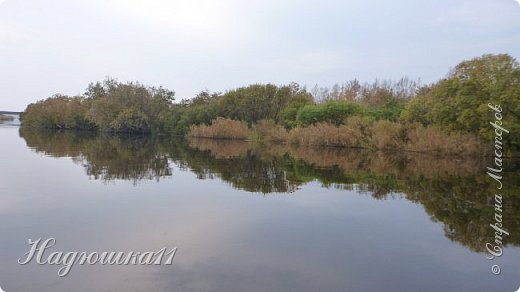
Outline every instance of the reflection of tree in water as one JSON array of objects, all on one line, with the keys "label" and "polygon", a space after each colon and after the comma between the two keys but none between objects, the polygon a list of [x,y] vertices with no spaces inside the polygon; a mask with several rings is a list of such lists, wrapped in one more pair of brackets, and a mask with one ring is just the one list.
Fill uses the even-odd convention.
[{"label": "reflection of tree in water", "polygon": [[82,165],[85,169],[87,174],[95,179],[109,181],[118,179],[125,180],[130,180],[136,183],[141,180],[158,180],[162,177],[172,175],[168,162],[168,157],[158,152],[156,148],[157,144],[151,139],[145,136],[117,135],[99,135],[89,132],[39,132],[21,128],[20,135],[25,139],[28,146],[36,151],[55,157],[70,157],[78,164]]},{"label": "reflection of tree in water", "polygon": [[[262,159],[247,147],[244,142],[232,141],[222,141],[205,139],[199,140],[206,144],[193,145],[193,141],[188,145],[186,141],[173,140],[168,148],[171,153],[170,157],[182,168],[188,169],[196,174],[201,179],[218,177],[229,183],[235,188],[252,192],[256,192],[265,194],[270,193],[286,193],[295,191],[299,183],[289,179],[286,172],[283,168],[283,160],[279,157],[272,157],[269,159]],[[213,152],[211,147],[203,148],[206,146],[222,145],[222,150],[217,153]]]},{"label": "reflection of tree in water", "polygon": [[[491,179],[484,174],[472,177],[448,176],[435,180],[427,180],[421,179],[409,180],[408,189],[403,190],[409,200],[422,204],[432,220],[444,223],[445,236],[468,247],[475,251],[485,251],[485,243],[494,243],[494,233],[490,225],[494,222],[494,195],[497,190]],[[510,232],[510,236],[505,236],[504,243],[520,246],[520,197],[518,193],[520,186],[518,179],[518,171],[506,174],[503,182],[506,187],[502,192],[504,204],[503,211],[503,226]]]},{"label": "reflection of tree in water", "polygon": [[[52,156],[70,157],[85,167],[87,174],[97,179],[109,180],[120,179],[138,181],[144,179],[158,179],[172,174],[168,158],[182,169],[193,171],[201,180],[218,178],[238,189],[265,194],[277,192],[286,193],[294,192],[299,186],[312,181],[319,181],[324,188],[334,188],[367,193],[377,200],[399,196],[420,204],[434,221],[442,222],[447,238],[482,253],[485,249],[485,243],[494,241],[494,233],[489,224],[494,222],[494,195],[497,187],[485,172],[485,160],[457,160],[452,157],[440,158],[427,155],[358,151],[345,149],[297,147],[275,145],[265,146],[252,146],[245,142],[204,139],[189,139],[175,138],[165,139],[135,136],[106,136],[89,133],[82,134],[65,132],[46,133],[22,130],[21,135],[33,150]],[[504,168],[513,171],[504,175],[504,189],[502,193],[504,202],[503,224],[510,234],[503,239],[506,244],[520,246],[520,201],[518,173],[519,166],[509,160]]]},{"label": "reflection of tree in water", "polygon": [[[446,236],[451,240],[464,245],[475,251],[481,252],[485,251],[485,243],[494,241],[494,233],[489,224],[494,222],[494,195],[497,188],[485,172],[485,161],[474,159],[459,160],[453,157],[443,158],[426,155],[399,153],[372,152],[331,148],[323,149],[304,147],[276,146],[247,148],[247,143],[218,141],[203,139],[191,139],[190,146],[211,154],[214,157],[233,157],[234,161],[230,167],[239,161],[236,157],[256,155],[266,162],[276,158],[281,162],[276,164],[284,169],[286,179],[298,185],[315,180],[321,182],[322,186],[368,193],[376,199],[384,199],[397,195],[422,205],[433,220],[443,223]],[[508,189],[502,193],[506,204],[503,215],[504,225],[512,234],[504,239],[505,244],[520,246],[520,203],[518,171],[505,174],[504,184]],[[515,162],[509,161],[505,169],[519,169]],[[242,147],[232,144],[241,143]],[[206,171],[212,172],[209,166]]]}]

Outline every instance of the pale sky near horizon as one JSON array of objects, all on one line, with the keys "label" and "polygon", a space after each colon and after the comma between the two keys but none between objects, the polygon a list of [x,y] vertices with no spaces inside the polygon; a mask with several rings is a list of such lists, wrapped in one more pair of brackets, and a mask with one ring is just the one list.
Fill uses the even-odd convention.
[{"label": "pale sky near horizon", "polygon": [[506,53],[520,59],[520,4],[515,0],[346,0],[342,1],[320,0],[258,0],[250,1],[228,0],[214,1],[206,0],[178,1],[154,0],[0,0],[0,110],[21,111],[30,103],[57,93],[81,94],[89,83],[110,76],[121,81],[137,80],[148,85],[162,85],[175,91],[177,100],[193,97],[200,90],[222,91],[254,83],[286,84],[293,81],[311,87],[315,85],[328,86],[355,78],[365,81],[380,79],[397,79],[403,76],[430,82],[440,79],[458,62],[488,53]]}]

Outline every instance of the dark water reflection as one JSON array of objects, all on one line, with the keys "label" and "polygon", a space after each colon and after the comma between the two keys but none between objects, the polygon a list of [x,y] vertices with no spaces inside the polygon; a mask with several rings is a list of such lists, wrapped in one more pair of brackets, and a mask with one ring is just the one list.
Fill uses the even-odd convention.
[{"label": "dark water reflection", "polygon": [[[443,158],[427,155],[375,152],[329,148],[290,147],[285,145],[255,146],[245,142],[207,139],[168,139],[145,136],[99,135],[91,133],[57,132],[39,132],[21,129],[20,134],[34,151],[57,157],[69,157],[84,168],[87,174],[93,178],[108,181],[117,179],[130,180],[136,183],[141,180],[157,180],[172,175],[169,159],[181,168],[195,173],[199,179],[220,179],[228,183],[234,188],[266,195],[273,193],[292,193],[308,182],[319,181],[324,188],[334,188],[370,194],[375,200],[401,196],[411,201],[422,204],[432,219],[443,223],[446,236],[476,251],[483,251],[486,242],[493,240],[494,234],[490,228],[486,228],[490,217],[494,212],[492,207],[496,185],[485,175],[485,161],[474,159]],[[509,187],[502,193],[505,202],[504,225],[514,230],[520,230],[520,184],[517,160],[506,161],[505,168],[510,172],[505,175],[504,185]],[[505,239],[505,243],[520,247],[520,231]]]},{"label": "dark water reflection", "polygon": [[167,153],[160,152],[160,144],[146,136],[116,135],[98,135],[92,132],[82,132],[78,133],[68,132],[41,132],[21,129],[20,134],[25,140],[28,146],[38,153],[54,157],[70,157],[76,163],[84,167],[88,176],[106,181],[119,179],[124,180],[130,180],[136,183],[141,180],[148,179],[158,180],[162,177],[171,175],[171,170],[169,166]]},{"label": "dark water reflection", "polygon": [[[53,157],[70,157],[92,179],[107,182],[122,180],[129,181],[136,187],[147,181],[160,181],[174,177],[174,169],[194,173],[198,179],[217,179],[244,193],[257,193],[260,197],[299,196],[300,190],[317,183],[323,191],[357,193],[377,201],[397,199],[405,199],[421,206],[432,220],[441,224],[445,238],[462,246],[464,250],[480,254],[481,262],[486,268],[491,265],[484,257],[485,243],[494,241],[494,232],[489,226],[494,213],[493,203],[496,186],[485,173],[486,161],[478,159],[443,158],[420,154],[371,152],[357,150],[302,148],[280,145],[252,145],[244,142],[201,139],[166,138],[142,136],[101,135],[90,133],[56,132],[45,132],[21,129],[20,134],[29,148],[38,153]],[[505,188],[502,194],[505,202],[503,219],[511,235],[504,238],[505,246],[517,253],[509,257],[516,259],[520,238],[520,177],[518,161],[506,161]],[[433,291],[450,287],[460,291],[481,287],[484,283],[476,284],[478,279],[493,282],[493,287],[509,287],[516,285],[512,280],[518,273],[507,276],[496,286],[496,278],[487,271],[481,278],[475,273],[468,272],[466,276],[475,280],[473,286],[432,286],[431,282],[428,289],[416,283],[424,291]],[[351,286],[344,284],[333,284],[324,291],[333,290],[343,291],[349,287],[357,291],[377,291],[379,286]],[[228,275],[230,284],[216,289],[199,289],[204,290],[224,290],[233,287],[233,281],[241,282]],[[387,291],[410,291],[398,283]],[[290,290],[297,286],[285,286],[281,284],[270,288],[277,290]],[[329,238],[319,244],[329,244],[335,238]],[[429,271],[434,282],[434,272]],[[517,263],[514,267],[518,271],[520,267]]]}]

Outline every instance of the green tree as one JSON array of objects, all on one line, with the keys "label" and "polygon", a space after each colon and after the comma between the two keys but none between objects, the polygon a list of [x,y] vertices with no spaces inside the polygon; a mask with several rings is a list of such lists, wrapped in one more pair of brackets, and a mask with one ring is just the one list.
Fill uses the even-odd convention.
[{"label": "green tree", "polygon": [[494,137],[494,130],[489,123],[495,120],[494,113],[487,105],[501,105],[504,126],[509,130],[511,134],[504,136],[504,144],[520,149],[520,104],[520,66],[514,58],[506,54],[498,55],[484,55],[478,58],[462,62],[455,67],[446,78],[433,85],[428,89],[420,93],[416,100],[409,103],[401,116],[405,120],[411,122],[420,122],[425,125],[433,125],[438,126],[448,132],[465,132],[474,134],[485,140],[492,141]]},{"label": "green tree", "polygon": [[301,108],[297,113],[296,122],[299,126],[306,126],[321,122],[327,122],[336,125],[341,125],[348,116],[359,115],[363,112],[363,107],[354,102],[346,101],[329,101],[325,103],[314,105],[307,105]]}]

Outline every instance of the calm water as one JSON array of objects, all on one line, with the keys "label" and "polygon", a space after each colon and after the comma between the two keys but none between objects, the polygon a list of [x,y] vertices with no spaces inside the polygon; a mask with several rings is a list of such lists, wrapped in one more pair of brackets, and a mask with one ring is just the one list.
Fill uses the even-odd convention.
[{"label": "calm water", "polygon": [[[427,156],[283,147],[254,147],[242,142],[150,138],[144,137],[22,131],[12,126],[0,126],[0,285],[6,292],[17,291],[516,291],[520,285],[520,172],[507,172],[504,183],[504,225],[511,235],[505,238],[506,247],[503,256],[492,261],[486,259],[485,244],[494,240],[489,224],[494,222],[493,197],[495,185],[485,174],[486,161],[443,159]],[[57,243],[51,251],[156,251],[163,247],[179,247],[172,266],[74,266],[67,278],[57,277],[58,267],[33,263],[23,266],[16,263],[28,250],[27,239],[56,237]],[[501,265],[502,275],[496,276],[490,272],[493,264]],[[507,161],[507,170],[518,168],[518,161]]]}]

